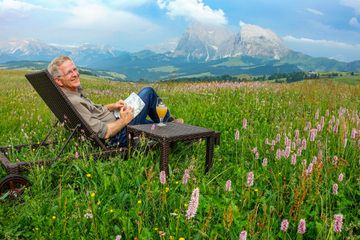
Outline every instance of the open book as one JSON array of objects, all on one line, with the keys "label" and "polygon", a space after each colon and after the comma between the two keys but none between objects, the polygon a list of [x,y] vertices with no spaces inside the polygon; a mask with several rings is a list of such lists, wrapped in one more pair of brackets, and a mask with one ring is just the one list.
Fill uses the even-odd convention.
[{"label": "open book", "polygon": [[[143,101],[136,93],[132,92],[129,96],[129,97],[124,100],[127,104],[127,105],[131,106],[134,110],[134,118],[141,112],[145,105],[145,104]],[[114,111],[114,113],[115,117],[120,118],[120,114],[119,111]]]}]

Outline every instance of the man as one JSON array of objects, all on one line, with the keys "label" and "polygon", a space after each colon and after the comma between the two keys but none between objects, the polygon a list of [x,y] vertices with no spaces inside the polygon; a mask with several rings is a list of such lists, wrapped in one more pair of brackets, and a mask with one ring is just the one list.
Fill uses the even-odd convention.
[{"label": "man", "polygon": [[[145,104],[145,105],[141,112],[134,118],[132,107],[129,106],[122,100],[110,104],[104,105],[95,104],[89,99],[83,95],[80,80],[80,75],[76,66],[70,57],[66,56],[59,56],[51,61],[48,66],[48,70],[55,82],[63,91],[75,108],[98,136],[103,139],[110,139],[110,143],[122,146],[126,146],[127,142],[126,127],[129,124],[141,124],[159,122],[159,119],[156,112],[156,107],[158,96],[152,88],[148,87],[141,90],[138,94]],[[175,119],[171,117],[168,110],[163,121],[176,121],[179,123],[183,123],[183,119]],[[119,111],[119,116],[115,116],[114,112],[115,110]],[[146,120],[147,116],[149,116],[151,120]]]}]

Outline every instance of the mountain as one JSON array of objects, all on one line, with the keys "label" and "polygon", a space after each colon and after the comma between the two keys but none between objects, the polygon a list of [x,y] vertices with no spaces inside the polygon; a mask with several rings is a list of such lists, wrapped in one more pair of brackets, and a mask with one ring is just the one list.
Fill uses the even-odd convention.
[{"label": "mountain", "polygon": [[217,58],[233,57],[244,56],[255,56],[266,57],[275,59],[279,59],[285,56],[289,51],[282,42],[282,40],[274,33],[271,30],[262,28],[258,26],[249,24],[242,23],[240,29],[239,33],[229,39],[221,44],[218,51]]},{"label": "mountain", "polygon": [[45,68],[49,61],[59,55],[68,55],[73,58],[77,65],[82,69],[83,73],[96,75],[118,80],[129,80],[134,81],[143,80],[154,81],[158,80],[206,76],[237,75],[241,74],[260,75],[267,75],[275,73],[287,73],[299,71],[337,71],[360,72],[360,61],[347,63],[325,58],[317,58],[288,49],[282,42],[280,37],[270,30],[254,25],[241,23],[239,31],[235,34],[224,26],[213,26],[194,23],[184,32],[174,49],[174,42],[171,44],[173,51],[167,51],[159,45],[156,49],[162,49],[161,53],[147,50],[132,53],[118,50],[108,46],[87,44],[83,44],[79,46],[62,46],[44,43],[38,40],[30,40],[12,41],[0,46],[0,68],[22,68],[41,69]]},{"label": "mountain", "polygon": [[198,23],[193,23],[182,36],[174,52],[174,56],[185,56],[188,61],[193,60],[203,60],[207,61],[215,59],[219,46],[225,41],[232,37],[234,34],[224,26],[220,25],[206,25]]}]

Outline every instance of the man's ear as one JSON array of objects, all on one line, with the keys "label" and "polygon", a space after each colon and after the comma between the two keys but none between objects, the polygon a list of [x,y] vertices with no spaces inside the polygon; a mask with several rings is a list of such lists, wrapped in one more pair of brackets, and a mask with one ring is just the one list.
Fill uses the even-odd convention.
[{"label": "man's ear", "polygon": [[56,84],[61,87],[63,86],[63,84],[59,77],[55,77],[57,78],[54,78]]}]

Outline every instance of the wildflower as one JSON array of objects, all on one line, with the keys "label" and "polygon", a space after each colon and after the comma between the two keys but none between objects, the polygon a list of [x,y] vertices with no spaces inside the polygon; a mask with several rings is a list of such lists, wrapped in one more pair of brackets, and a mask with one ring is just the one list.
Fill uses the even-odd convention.
[{"label": "wildflower", "polygon": [[310,163],[307,170],[306,169],[306,174],[307,176],[311,174],[313,170],[313,163]]},{"label": "wildflower", "polygon": [[169,192],[169,188],[167,186],[165,189],[165,192]]},{"label": "wildflower", "polygon": [[96,197],[95,196],[95,192],[92,192],[91,195],[92,198]]},{"label": "wildflower", "polygon": [[338,184],[334,183],[332,186],[332,191],[333,195],[337,195],[338,191]]},{"label": "wildflower", "polygon": [[329,115],[329,110],[327,108],[325,115],[327,118]]},{"label": "wildflower", "polygon": [[257,151],[255,154],[255,159],[259,159],[259,153]]},{"label": "wildflower", "polygon": [[197,188],[193,190],[192,194],[188,207],[186,215],[187,219],[191,219],[191,218],[195,217],[197,210],[199,202],[199,188]]},{"label": "wildflower", "polygon": [[143,202],[140,200],[142,199],[138,200],[137,204],[139,204],[139,205]]},{"label": "wildflower", "polygon": [[310,141],[315,141],[315,138],[317,134],[317,129],[313,128],[315,129],[311,129],[310,132]]},{"label": "wildflower", "polygon": [[299,130],[297,128],[295,131],[295,139],[298,139],[299,137]]},{"label": "wildflower", "polygon": [[353,128],[351,134],[351,138],[354,139],[356,138],[357,134],[357,129]]},{"label": "wildflower", "polygon": [[302,152],[302,148],[301,147],[297,149],[297,156],[301,156]]},{"label": "wildflower", "polygon": [[226,183],[226,191],[230,192],[231,190],[231,184],[232,184],[231,180],[227,180]]},{"label": "wildflower", "polygon": [[151,129],[151,131],[155,130],[155,124],[152,124]]},{"label": "wildflower", "polygon": [[243,120],[243,126],[242,124],[243,129],[247,129],[247,120],[245,117]]},{"label": "wildflower", "polygon": [[235,141],[238,141],[240,137],[239,135],[240,135],[239,131],[240,130],[236,129],[235,136]]},{"label": "wildflower", "polygon": [[291,163],[292,165],[296,165],[297,155],[296,154],[292,154]]},{"label": "wildflower", "polygon": [[247,232],[244,230],[242,231],[241,232],[239,238],[239,240],[246,240],[247,236]]},{"label": "wildflower", "polygon": [[79,158],[79,153],[76,151],[74,156],[76,160],[77,159]]},{"label": "wildflower", "polygon": [[305,219],[300,219],[298,226],[298,233],[300,234],[304,234],[306,231],[306,223]]},{"label": "wildflower", "polygon": [[334,232],[338,233],[342,231],[343,217],[343,215],[341,214],[335,214],[334,217]]},{"label": "wildflower", "polygon": [[339,125],[340,124],[336,123],[333,128],[333,133],[336,134],[338,133],[338,129]]},{"label": "wildflower", "polygon": [[160,181],[163,186],[166,182],[166,175],[165,171],[161,171],[160,174]]},{"label": "wildflower", "polygon": [[260,191],[256,188],[253,190],[256,192]]},{"label": "wildflower", "polygon": [[122,236],[121,235],[117,235],[115,239],[116,240],[121,240],[122,238]]},{"label": "wildflower", "polygon": [[86,177],[90,178],[92,176],[90,175],[92,174],[88,173],[87,172]]},{"label": "wildflower", "polygon": [[291,152],[291,149],[288,145],[285,149],[284,157],[285,156],[287,159],[289,157]]},{"label": "wildflower", "polygon": [[93,214],[91,210],[92,209],[87,209],[85,215],[84,213],[84,218],[88,219],[92,219],[93,218]]},{"label": "wildflower", "polygon": [[185,240],[185,238],[184,237],[180,237],[179,240]]},{"label": "wildflower", "polygon": [[266,167],[268,163],[268,159],[266,158],[264,158],[262,164],[263,167]]},{"label": "wildflower", "polygon": [[162,238],[166,236],[166,233],[164,231],[160,231],[158,232],[160,237]]},{"label": "wildflower", "polygon": [[305,151],[307,147],[307,143],[306,139],[303,139],[302,142],[302,147]]},{"label": "wildflower", "polygon": [[251,187],[252,185],[253,187],[254,181],[254,173],[253,172],[249,172],[247,175],[247,186]]},{"label": "wildflower", "polygon": [[338,182],[342,182],[344,177],[344,174],[342,173],[340,173],[338,177]]},{"label": "wildflower", "polygon": [[307,122],[307,124],[305,130],[310,130],[311,128],[311,122]]},{"label": "wildflower", "polygon": [[188,180],[190,177],[190,170],[189,169],[185,169],[184,174],[182,180],[182,184],[186,185],[188,181]]},{"label": "wildflower", "polygon": [[333,164],[336,165],[337,165],[338,161],[338,157],[336,155],[334,156],[333,157]]},{"label": "wildflower", "polygon": [[318,120],[319,116],[319,110],[318,108],[315,114],[315,119]]},{"label": "wildflower", "polygon": [[52,217],[52,220],[56,220],[56,216],[54,214]]},{"label": "wildflower", "polygon": [[284,232],[286,232],[288,228],[289,224],[289,221],[286,219],[284,219],[283,221],[282,219],[281,226],[280,230]]}]

